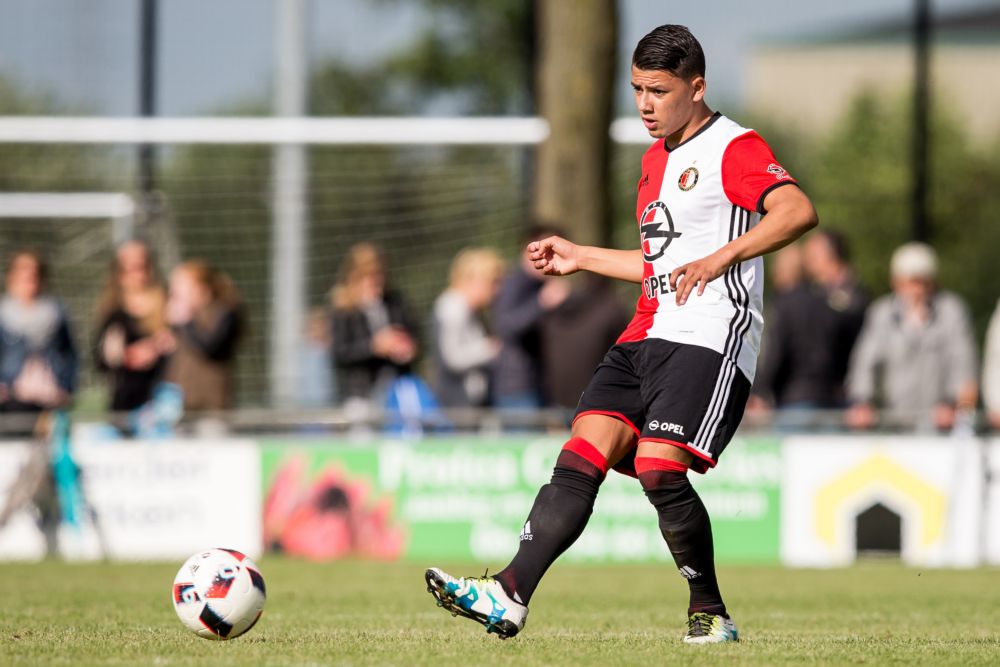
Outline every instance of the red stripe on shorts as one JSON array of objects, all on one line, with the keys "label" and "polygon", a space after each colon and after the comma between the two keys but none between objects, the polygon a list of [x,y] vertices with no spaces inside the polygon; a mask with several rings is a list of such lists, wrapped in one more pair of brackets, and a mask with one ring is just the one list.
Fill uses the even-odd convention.
[{"label": "red stripe on shorts", "polygon": [[688,469],[687,465],[679,461],[654,457],[637,457],[635,460],[635,469],[638,474],[651,471],[666,471],[671,472],[686,473]]},{"label": "red stripe on shorts", "polygon": [[685,450],[689,452],[700,460],[692,464],[691,468],[698,472],[703,472],[708,468],[715,467],[716,462],[711,456],[684,443],[665,439],[644,437],[639,440],[640,443],[645,441],[669,444]]}]

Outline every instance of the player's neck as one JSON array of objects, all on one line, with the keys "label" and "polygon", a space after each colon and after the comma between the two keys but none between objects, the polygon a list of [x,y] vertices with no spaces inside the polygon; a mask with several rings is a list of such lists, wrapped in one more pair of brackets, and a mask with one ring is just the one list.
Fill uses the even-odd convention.
[{"label": "player's neck", "polygon": [[678,145],[689,139],[701,130],[710,120],[715,113],[706,104],[702,103],[697,107],[690,120],[681,130],[665,138],[665,143],[668,148],[672,149]]}]

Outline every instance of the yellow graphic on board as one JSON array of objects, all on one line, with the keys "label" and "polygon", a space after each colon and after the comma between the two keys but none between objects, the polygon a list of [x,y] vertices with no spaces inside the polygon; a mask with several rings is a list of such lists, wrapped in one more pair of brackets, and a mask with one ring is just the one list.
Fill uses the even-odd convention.
[{"label": "yellow graphic on board", "polygon": [[941,538],[944,528],[946,509],[946,497],[942,492],[884,455],[875,454],[830,482],[820,487],[815,496],[815,524],[818,537],[831,546],[837,543],[838,514],[846,502],[864,492],[873,490],[885,490],[895,496],[902,496],[918,509],[917,516],[920,523],[919,535],[921,546],[928,546]]}]

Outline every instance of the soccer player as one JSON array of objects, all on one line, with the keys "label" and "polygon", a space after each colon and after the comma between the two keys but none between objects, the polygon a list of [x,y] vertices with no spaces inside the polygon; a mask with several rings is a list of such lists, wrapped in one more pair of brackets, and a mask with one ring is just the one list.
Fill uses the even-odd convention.
[{"label": "soccer player", "polygon": [[640,39],[632,58],[631,83],[640,117],[655,142],[643,156],[636,211],[642,247],[635,251],[578,246],[555,236],[528,245],[534,267],[545,274],[567,275],[584,270],[642,285],[634,318],[600,364],[580,401],[569,438],[558,457],[550,483],[542,487],[527,518],[517,553],[507,567],[491,577],[456,578],[434,567],[426,571],[428,589],[446,610],[473,619],[505,638],[523,629],[530,599],[546,570],[583,532],[605,474],[612,468],[636,477],[657,513],[660,530],[690,591],[686,643],[737,642],[739,634],[722,598],[716,576],[709,514],[686,476],[690,468],[701,474],[714,467],[742,418],[754,373],[762,328],[763,255],[788,244],[817,224],[815,209],[758,134],[711,110],[706,103],[705,59],[700,45],[686,27],[664,24]]}]

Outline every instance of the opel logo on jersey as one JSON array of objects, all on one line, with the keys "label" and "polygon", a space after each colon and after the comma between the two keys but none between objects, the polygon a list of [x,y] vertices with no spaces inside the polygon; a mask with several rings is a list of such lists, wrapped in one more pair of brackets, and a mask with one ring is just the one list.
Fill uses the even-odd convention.
[{"label": "opel logo on jersey", "polygon": [[681,175],[678,181],[678,187],[683,191],[689,191],[698,183],[699,171],[693,166],[686,169]]},{"label": "opel logo on jersey", "polygon": [[[680,236],[681,232],[675,232],[672,218],[666,205],[663,201],[657,200],[650,203],[643,212],[640,228],[641,234],[641,243],[644,259],[648,262],[652,262],[662,257],[672,240]],[[655,221],[657,211],[662,211],[665,220]],[[654,246],[654,239],[663,239],[662,243],[657,250]],[[664,225],[668,229],[663,229]]]}]

